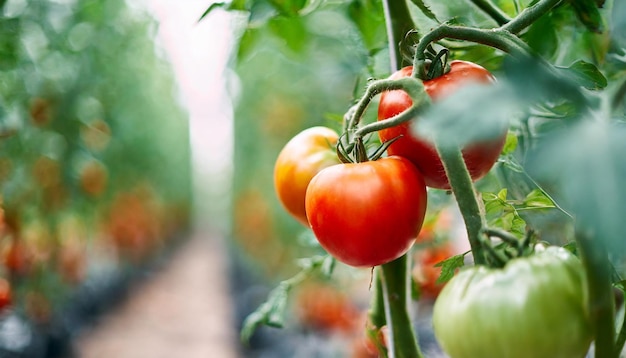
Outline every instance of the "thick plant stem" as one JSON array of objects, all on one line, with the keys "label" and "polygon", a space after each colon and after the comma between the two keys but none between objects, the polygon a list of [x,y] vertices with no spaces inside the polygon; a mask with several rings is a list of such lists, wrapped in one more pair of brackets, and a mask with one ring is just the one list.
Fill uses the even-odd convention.
[{"label": "thick plant stem", "polygon": [[504,13],[501,9],[494,5],[491,1],[487,0],[471,0],[474,4],[487,14],[499,25],[503,25],[507,23],[511,20],[506,13]]},{"label": "thick plant stem", "polygon": [[[391,341],[388,347],[388,356],[394,358],[406,357],[411,358],[423,358],[417,343],[417,338],[411,323],[408,308],[410,288],[409,281],[409,272],[410,268],[408,254],[393,261],[384,265],[377,270],[379,274],[374,276],[376,287],[381,289],[382,296],[373,300],[369,316],[372,321],[376,320],[378,324],[382,324],[380,314],[384,315],[386,323],[389,329]],[[402,67],[402,57],[399,50],[399,45],[401,41],[408,32],[415,29],[405,0],[383,0],[383,4],[389,42],[390,62],[390,72],[395,72]]]},{"label": "thick plant stem", "polygon": [[402,358],[421,358],[423,357],[416,340],[416,335],[413,329],[407,307],[410,298],[409,295],[409,269],[410,267],[408,255],[405,255],[389,263],[382,265],[381,276],[381,280],[385,305],[385,310],[389,332],[389,344],[388,351],[389,357]]},{"label": "thick plant stem", "polygon": [[410,11],[405,0],[383,0],[383,6],[387,30],[388,43],[389,47],[389,53],[391,65],[391,72],[393,73],[402,67],[402,57],[399,48],[401,42],[409,31],[415,30],[415,26],[410,16]]},{"label": "thick plant stem", "polygon": [[588,283],[589,312],[595,335],[595,358],[619,357],[619,352],[615,352],[615,338],[614,315],[615,311],[613,289],[612,290],[611,276],[612,272],[607,250],[601,240],[594,239],[592,236],[588,235],[582,230],[578,230],[576,239],[582,262],[587,276]]},{"label": "thick plant stem", "polygon": [[480,238],[485,223],[484,218],[480,211],[472,180],[466,166],[460,148],[455,148],[443,147],[437,144],[436,147],[442,162],[451,187],[464,220],[475,264],[480,265],[485,264],[486,259]]},{"label": "thick plant stem", "polygon": [[503,30],[509,31],[510,33],[517,34],[529,26],[538,19],[542,16],[548,12],[562,0],[541,0],[534,5],[525,9],[512,20],[500,28]]}]

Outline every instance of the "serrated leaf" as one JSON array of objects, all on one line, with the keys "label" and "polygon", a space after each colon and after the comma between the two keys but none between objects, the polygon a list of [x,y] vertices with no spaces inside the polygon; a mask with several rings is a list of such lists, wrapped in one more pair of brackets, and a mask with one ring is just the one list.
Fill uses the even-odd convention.
[{"label": "serrated leaf", "polygon": [[547,196],[545,194],[541,189],[535,189],[529,193],[525,198],[523,202],[523,207],[542,208],[554,208],[555,206],[554,202]]},{"label": "serrated leaf", "polygon": [[438,23],[441,23],[437,18],[428,5],[427,6],[423,0],[411,0],[412,3],[417,6],[424,15],[432,20],[433,20]]},{"label": "serrated leaf", "polygon": [[198,20],[198,22],[199,22],[205,18],[207,16],[213,11],[215,10],[215,9],[227,7],[225,6],[229,5],[225,2],[215,2],[217,3],[212,3],[207,9],[200,17]]},{"label": "serrated leaf", "polygon": [[496,214],[502,212],[506,206],[506,202],[500,199],[496,194],[492,193],[482,193],[482,197],[485,208],[486,214],[489,215]]},{"label": "serrated leaf", "polygon": [[605,77],[598,69],[595,65],[581,60],[580,60],[567,67],[558,67],[558,68],[571,76],[577,83],[586,88],[592,90],[597,90],[605,88],[608,83]]},{"label": "serrated leaf", "polygon": [[266,325],[278,328],[282,328],[284,324],[285,310],[287,306],[288,293],[291,288],[291,286],[283,282],[270,292],[267,301],[262,304],[244,320],[244,321],[240,336],[242,342],[247,344],[253,334],[260,325]]},{"label": "serrated leaf", "polygon": [[441,284],[449,281],[454,275],[457,269],[464,266],[464,258],[465,254],[460,254],[451,257],[438,263],[433,266],[437,267],[441,267],[441,273],[437,280],[436,279],[436,284]]}]

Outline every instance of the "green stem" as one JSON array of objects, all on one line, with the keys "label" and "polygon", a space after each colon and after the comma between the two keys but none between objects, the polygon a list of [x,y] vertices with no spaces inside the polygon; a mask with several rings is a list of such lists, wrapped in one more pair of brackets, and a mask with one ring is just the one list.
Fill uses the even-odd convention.
[{"label": "green stem", "polygon": [[513,34],[517,34],[519,33],[541,17],[548,12],[562,0],[541,0],[534,5],[525,9],[520,13],[512,20],[506,24],[501,27],[502,30],[506,30]]},{"label": "green stem", "polygon": [[390,69],[392,74],[402,67],[402,57],[399,48],[401,42],[409,31],[414,31],[416,28],[410,16],[410,11],[405,0],[383,0],[383,6],[387,30],[390,61],[391,67]]},{"label": "green stem", "polygon": [[491,17],[500,26],[505,24],[511,21],[507,14],[503,12],[500,8],[494,5],[491,1],[487,0],[471,0],[474,4]]},{"label": "green stem", "polygon": [[380,278],[382,284],[385,307],[386,319],[388,324],[390,344],[388,348],[388,353],[390,357],[401,358],[421,358],[423,357],[416,340],[416,336],[408,312],[409,292],[409,267],[410,269],[408,254],[397,259],[382,266]]},{"label": "green stem", "polygon": [[461,151],[458,147],[454,148],[443,147],[436,143],[437,150],[441,159],[451,187],[464,220],[475,264],[480,265],[485,264],[486,257],[480,240],[480,236],[485,225],[485,220],[480,211],[472,180],[465,164]]},{"label": "green stem", "polygon": [[[377,95],[385,91],[396,90],[404,90],[413,100],[412,107],[400,115],[419,106],[423,102],[415,100],[421,97],[423,98],[427,98],[424,91],[424,88],[422,82],[410,77],[401,78],[393,80],[391,79],[384,79],[371,82],[367,87],[365,92],[356,105],[349,110],[347,114],[348,119],[346,129],[349,131],[355,130],[373,98]],[[374,130],[370,130],[363,134],[372,132]]]},{"label": "green stem", "polygon": [[[389,263],[383,265],[375,279],[381,281],[375,285],[380,285],[382,296],[372,302],[372,309],[370,313],[370,318],[378,323],[382,323],[379,315],[384,312],[385,320],[389,329],[391,341],[388,349],[389,357],[423,358],[417,343],[417,337],[413,330],[408,313],[408,306],[410,290],[409,281],[410,277],[409,272],[410,267],[408,255],[405,255]],[[399,50],[399,46],[402,38],[415,27],[410,17],[410,13],[405,0],[383,0],[389,43],[390,61],[390,69],[392,73],[398,71],[402,65],[402,57]]]},{"label": "green stem", "polygon": [[591,236],[578,231],[576,237],[578,248],[588,281],[589,311],[591,320],[595,334],[595,357],[599,358],[616,357],[615,352],[615,339],[614,314],[615,312],[613,292],[611,280],[611,266],[606,248],[600,240],[595,239]]},{"label": "green stem", "polygon": [[489,46],[498,49],[515,56],[524,56],[528,53],[528,49],[523,42],[507,31],[499,29],[492,29],[488,30],[443,24],[437,27],[422,37],[417,46],[414,61],[413,75],[423,79],[425,75],[424,70],[425,52],[429,44],[445,38],[469,41]]}]

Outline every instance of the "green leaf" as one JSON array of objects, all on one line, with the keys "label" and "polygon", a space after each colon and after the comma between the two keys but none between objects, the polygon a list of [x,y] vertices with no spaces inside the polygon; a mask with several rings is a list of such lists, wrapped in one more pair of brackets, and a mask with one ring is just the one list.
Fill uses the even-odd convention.
[{"label": "green leaf", "polygon": [[279,11],[281,15],[293,17],[291,16],[299,16],[300,12],[307,4],[307,0],[270,0],[274,7]]},{"label": "green leaf", "polygon": [[309,33],[301,18],[297,17],[279,17],[281,16],[270,19],[268,23],[270,30],[278,37],[283,39],[288,48],[297,54],[303,53],[308,43]]},{"label": "green leaf", "polygon": [[417,6],[424,15],[432,20],[433,20],[438,23],[441,23],[437,18],[428,5],[427,6],[423,0],[411,0],[412,3]]},{"label": "green leaf", "polygon": [[598,9],[598,6],[595,0],[570,0],[576,14],[579,19],[587,28],[589,30],[596,33],[600,33],[604,32],[604,26],[602,17]]},{"label": "green leaf", "polygon": [[552,16],[548,15],[543,16],[530,26],[529,30],[521,37],[527,42],[529,46],[539,54],[549,59],[553,58],[559,48],[559,40],[557,36],[558,24],[556,24]]},{"label": "green leaf", "polygon": [[454,275],[457,269],[464,266],[464,258],[467,253],[455,255],[434,265],[436,267],[441,267],[441,273],[436,282],[438,284],[444,283],[449,281]]},{"label": "green leaf", "polygon": [[214,2],[216,3],[212,3],[207,9],[200,17],[198,20],[198,22],[199,22],[209,15],[211,12],[218,8],[223,8],[227,7],[228,4],[225,2]]},{"label": "green leaf", "polygon": [[528,208],[552,208],[556,207],[553,201],[547,196],[545,194],[541,189],[535,189],[529,193],[526,197],[523,202],[523,207]]},{"label": "green leaf", "polygon": [[281,328],[283,327],[284,323],[285,312],[287,305],[288,294],[292,286],[284,281],[271,291],[266,302],[262,304],[244,320],[243,326],[241,332],[241,341],[246,344],[248,343],[251,337],[260,325],[267,325],[272,327]]},{"label": "green leaf", "polygon": [[498,199],[504,202],[506,202],[508,190],[505,187],[498,192],[497,197]]},{"label": "green leaf", "polygon": [[580,60],[567,67],[557,67],[561,70],[569,74],[577,83],[586,88],[592,90],[597,90],[605,88],[607,85],[607,80],[603,74],[598,69],[595,65],[581,60]]},{"label": "green leaf", "polygon": [[352,0],[348,8],[348,16],[356,26],[360,33],[364,44],[371,54],[378,50],[386,47],[387,41],[384,15],[381,2],[373,0]]},{"label": "green leaf", "polygon": [[506,138],[505,144],[503,148],[502,153],[503,155],[507,155],[513,153],[516,149],[518,145],[518,135],[512,132],[508,132]]}]

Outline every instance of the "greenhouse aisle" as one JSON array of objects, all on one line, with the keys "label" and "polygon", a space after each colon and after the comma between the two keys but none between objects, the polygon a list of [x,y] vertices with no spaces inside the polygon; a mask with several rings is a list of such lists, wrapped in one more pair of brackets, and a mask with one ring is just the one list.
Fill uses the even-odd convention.
[{"label": "greenhouse aisle", "polygon": [[83,358],[103,358],[107,357],[126,358],[146,357],[159,358],[184,357],[188,358],[213,357],[236,357],[231,317],[232,310],[227,295],[226,268],[225,255],[216,239],[195,234],[193,239],[186,243],[171,257],[171,261],[150,277],[132,289],[127,299],[78,338],[76,342],[76,356]]}]

